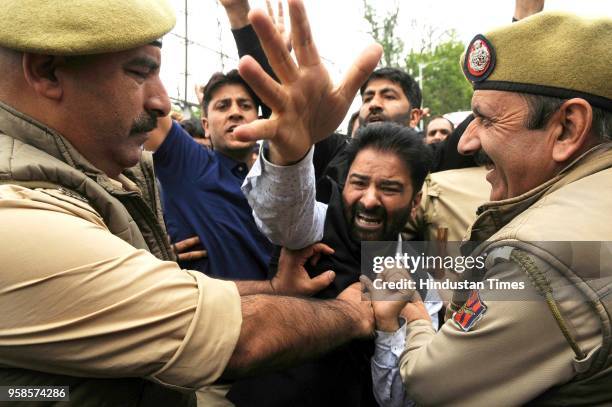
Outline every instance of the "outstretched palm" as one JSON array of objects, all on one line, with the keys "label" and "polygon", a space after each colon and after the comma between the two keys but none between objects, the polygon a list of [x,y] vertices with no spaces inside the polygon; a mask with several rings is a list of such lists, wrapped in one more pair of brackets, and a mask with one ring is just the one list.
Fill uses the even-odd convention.
[{"label": "outstretched palm", "polygon": [[233,134],[244,140],[270,139],[270,159],[277,164],[286,164],[301,159],[312,145],[331,134],[342,121],[359,87],[371,73],[380,59],[382,50],[379,45],[371,45],[363,51],[339,85],[334,86],[326,69],[322,63],[312,37],[309,24],[303,4],[301,0],[289,0],[289,11],[292,28],[291,36],[297,63],[293,59],[283,42],[282,36],[275,27],[272,21],[264,12],[257,10],[250,12],[249,18],[259,37],[270,64],[280,82],[279,84],[263,71],[256,61],[247,56],[242,59],[239,66],[240,73],[258,95],[271,109],[273,113],[269,119],[258,120],[235,130]]}]

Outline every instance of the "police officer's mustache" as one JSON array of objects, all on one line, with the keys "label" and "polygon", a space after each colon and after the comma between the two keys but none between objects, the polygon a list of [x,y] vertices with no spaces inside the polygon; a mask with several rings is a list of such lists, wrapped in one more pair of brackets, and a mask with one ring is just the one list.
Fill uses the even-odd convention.
[{"label": "police officer's mustache", "polygon": [[481,147],[478,151],[474,156],[474,160],[478,166],[494,165],[493,161],[490,158],[484,151]]},{"label": "police officer's mustache", "polygon": [[157,116],[152,112],[145,112],[135,119],[129,134],[139,134],[148,132],[154,130],[157,126]]}]

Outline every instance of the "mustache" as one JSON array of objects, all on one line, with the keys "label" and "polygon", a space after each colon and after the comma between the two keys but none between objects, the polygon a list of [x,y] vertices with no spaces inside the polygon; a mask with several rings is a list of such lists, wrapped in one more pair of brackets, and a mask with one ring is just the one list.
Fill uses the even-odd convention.
[{"label": "mustache", "polygon": [[135,119],[129,134],[133,134],[144,133],[149,132],[153,130],[157,127],[157,115],[152,112],[145,112]]},{"label": "mustache", "polygon": [[381,112],[373,112],[375,113],[371,113],[366,116],[366,121],[367,121],[374,117],[381,119],[383,121],[388,121],[387,117]]},{"label": "mustache", "polygon": [[474,156],[474,161],[475,161],[477,165],[481,166],[490,165],[494,165],[493,161],[491,159],[482,148],[478,150],[478,151]]},{"label": "mustache", "polygon": [[359,202],[357,202],[353,205],[352,212],[353,219],[359,214],[367,215],[375,217],[379,217],[385,222],[387,214],[385,209],[383,206],[379,206],[369,209]]}]

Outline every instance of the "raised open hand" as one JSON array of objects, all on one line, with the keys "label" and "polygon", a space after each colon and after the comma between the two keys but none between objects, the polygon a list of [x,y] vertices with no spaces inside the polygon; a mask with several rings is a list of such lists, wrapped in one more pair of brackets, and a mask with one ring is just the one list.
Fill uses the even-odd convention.
[{"label": "raised open hand", "polygon": [[286,28],[285,23],[284,10],[282,0],[278,0],[278,15],[275,17],[274,11],[270,0],[266,0],[266,4],[268,12],[268,14],[272,20],[273,24],[276,26],[277,30],[281,36],[289,52],[291,52],[292,48],[291,36],[290,32]]},{"label": "raised open hand", "polygon": [[326,69],[322,63],[311,34],[309,23],[302,0],[288,0],[292,31],[291,36],[297,63],[284,45],[282,36],[268,15],[260,10],[254,10],[249,13],[249,18],[261,42],[269,62],[280,83],[268,76],[255,60],[247,55],[241,59],[239,66],[240,73],[265,104],[271,108],[272,114],[269,119],[261,119],[234,129],[235,136],[243,140],[266,139],[270,141],[270,159],[273,163],[284,165],[300,160],[314,143],[323,139],[332,133],[342,121],[358,89],[375,68],[382,54],[382,48],[376,44],[367,47],[357,59],[341,82],[334,86]]}]

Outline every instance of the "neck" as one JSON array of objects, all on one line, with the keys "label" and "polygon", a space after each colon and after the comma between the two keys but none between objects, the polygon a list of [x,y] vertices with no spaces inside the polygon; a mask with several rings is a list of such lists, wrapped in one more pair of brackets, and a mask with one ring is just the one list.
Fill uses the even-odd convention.
[{"label": "neck", "polygon": [[218,150],[218,152],[224,155],[233,159],[233,160],[248,164],[249,164],[249,156],[251,152],[251,148],[247,149],[233,150]]}]

